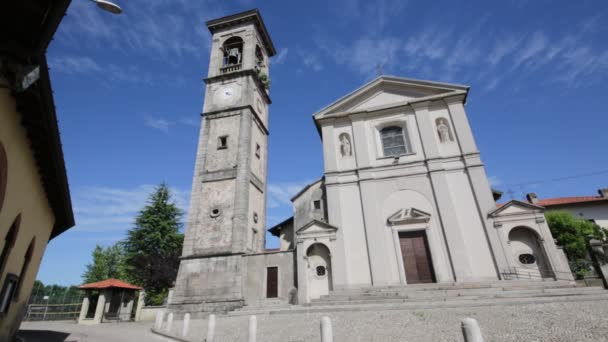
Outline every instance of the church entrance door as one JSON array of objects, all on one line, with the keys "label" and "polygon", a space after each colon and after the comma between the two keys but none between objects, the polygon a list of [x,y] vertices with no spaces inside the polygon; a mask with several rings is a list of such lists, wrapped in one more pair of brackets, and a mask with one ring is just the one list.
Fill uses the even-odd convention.
[{"label": "church entrance door", "polygon": [[432,265],[432,261],[425,230],[420,231],[404,232],[399,232],[399,237],[402,256],[406,279],[407,284],[426,283],[430,283],[435,282],[435,277]]}]

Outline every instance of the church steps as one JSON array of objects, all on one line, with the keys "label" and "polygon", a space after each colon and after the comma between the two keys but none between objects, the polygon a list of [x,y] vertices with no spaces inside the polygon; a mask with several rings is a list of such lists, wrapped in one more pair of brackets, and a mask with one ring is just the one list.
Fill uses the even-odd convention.
[{"label": "church steps", "polygon": [[508,305],[534,304],[543,303],[598,301],[608,301],[608,292],[598,292],[600,291],[587,294],[555,294],[547,293],[539,295],[533,294],[518,296],[497,296],[490,298],[482,298],[478,296],[465,296],[449,298],[437,298],[429,300],[404,300],[382,301],[351,301],[327,303],[314,303],[303,305],[294,305],[283,308],[271,309],[263,309],[259,308],[253,309],[249,309],[245,307],[238,311],[229,312],[226,316],[290,314],[303,313],[330,312],[359,311],[392,310],[410,310],[421,309],[478,307]]},{"label": "church steps", "polygon": [[441,301],[447,302],[450,301],[476,300],[485,299],[526,298],[541,298],[571,296],[606,295],[608,298],[608,293],[602,289],[598,290],[589,290],[584,292],[576,291],[562,291],[558,292],[544,291],[537,291],[503,292],[490,293],[486,294],[479,293],[473,294],[471,293],[457,294],[446,296],[409,296],[405,297],[401,296],[395,297],[353,297],[340,299],[312,301],[309,306],[345,305],[351,305],[377,303],[377,304],[386,303],[428,302]]}]

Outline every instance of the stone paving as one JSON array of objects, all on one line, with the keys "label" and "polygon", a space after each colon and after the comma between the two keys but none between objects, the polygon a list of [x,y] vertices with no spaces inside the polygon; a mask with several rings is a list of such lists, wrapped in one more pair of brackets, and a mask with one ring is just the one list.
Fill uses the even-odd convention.
[{"label": "stone paving", "polygon": [[[321,317],[326,315],[332,319],[335,342],[353,342],[458,341],[463,341],[460,328],[460,321],[466,317],[472,317],[478,320],[485,338],[487,342],[526,341],[608,341],[608,299],[594,301],[562,302],[535,304],[504,305],[477,307],[400,310],[353,311],[324,313],[309,313],[269,315],[258,315],[258,341],[269,342],[301,342],[320,341],[319,325]],[[216,342],[247,341],[248,316],[221,316],[217,315]],[[203,341],[206,335],[207,322],[203,320],[192,320],[188,341]],[[178,337],[181,330],[182,321],[174,321],[172,333]]]}]

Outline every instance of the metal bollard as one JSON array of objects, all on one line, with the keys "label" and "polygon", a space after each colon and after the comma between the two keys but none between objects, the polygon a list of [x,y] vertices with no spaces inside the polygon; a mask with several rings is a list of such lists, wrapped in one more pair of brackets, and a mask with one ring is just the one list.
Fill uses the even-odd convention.
[{"label": "metal bollard", "polygon": [[162,328],[162,324],[164,319],[164,313],[163,311],[159,311],[158,313],[157,311],[155,325],[155,330],[159,330]]},{"label": "metal bollard", "polygon": [[470,318],[463,319],[461,324],[465,342],[484,342],[484,340],[478,323],[476,319]]},{"label": "metal bollard", "polygon": [[184,316],[182,333],[182,337],[186,337],[188,335],[189,331],[190,318],[190,314],[188,313],[187,312]]},{"label": "metal bollard", "polygon": [[257,320],[256,316],[253,315],[249,317],[249,325],[248,342],[256,342],[257,330]]},{"label": "metal bollard", "polygon": [[329,317],[325,316],[321,318],[321,342],[333,342],[333,334],[331,320]]},{"label": "metal bollard", "polygon": [[206,342],[214,342],[215,330],[216,323],[216,319],[215,315],[211,314],[208,318],[208,326]]},{"label": "metal bollard", "polygon": [[169,313],[167,320],[166,332],[170,333],[172,328],[173,320],[173,313]]}]

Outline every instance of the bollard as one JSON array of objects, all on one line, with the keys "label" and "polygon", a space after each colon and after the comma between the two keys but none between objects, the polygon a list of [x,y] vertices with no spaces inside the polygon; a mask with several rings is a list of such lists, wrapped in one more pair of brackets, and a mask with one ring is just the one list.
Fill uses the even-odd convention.
[{"label": "bollard", "polygon": [[321,342],[333,342],[333,334],[332,329],[331,320],[329,317],[325,316],[321,318]]},{"label": "bollard", "polygon": [[257,330],[257,320],[256,316],[252,315],[249,319],[249,333],[248,342],[256,342]]},{"label": "bollard", "polygon": [[182,337],[186,337],[188,334],[189,330],[190,318],[190,314],[188,313],[187,312],[184,316],[183,324]]},{"label": "bollard", "polygon": [[484,340],[481,333],[481,330],[478,323],[476,319],[470,318],[463,319],[461,324],[465,342],[483,342]]},{"label": "bollard", "polygon": [[164,312],[162,311],[158,311],[156,315],[155,330],[159,330],[162,328],[162,324],[164,319]]},{"label": "bollard", "polygon": [[216,319],[215,315],[211,314],[208,318],[208,324],[207,337],[206,342],[214,342]]},{"label": "bollard", "polygon": [[173,321],[173,313],[169,313],[167,320],[166,332],[171,332]]}]

